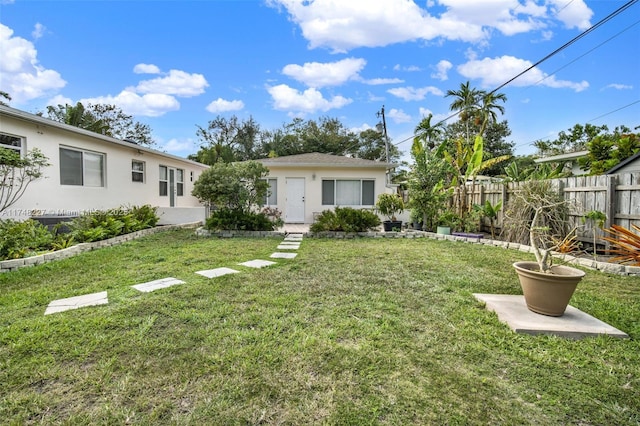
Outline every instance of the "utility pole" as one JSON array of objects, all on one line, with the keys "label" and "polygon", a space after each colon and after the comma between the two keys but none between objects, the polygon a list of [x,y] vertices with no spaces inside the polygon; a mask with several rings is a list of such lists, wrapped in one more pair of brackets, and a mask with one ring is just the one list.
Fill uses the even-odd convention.
[{"label": "utility pole", "polygon": [[386,162],[389,163],[389,141],[387,131],[385,116],[385,111],[384,104],[381,109],[381,111],[377,112],[376,115],[378,118],[382,117],[382,126],[385,144],[385,154]]}]

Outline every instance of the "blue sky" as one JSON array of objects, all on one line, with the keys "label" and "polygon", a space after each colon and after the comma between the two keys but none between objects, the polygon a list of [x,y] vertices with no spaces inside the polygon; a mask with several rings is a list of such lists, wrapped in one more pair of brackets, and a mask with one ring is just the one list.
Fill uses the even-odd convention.
[{"label": "blue sky", "polygon": [[[469,80],[472,86],[490,91],[555,50],[628,2],[605,0],[330,0],[68,1],[0,0],[0,89],[12,95],[11,106],[30,112],[44,111],[47,105],[74,102],[115,104],[151,128],[161,150],[183,156],[196,152],[200,143],[196,136],[196,125],[204,126],[218,115],[248,119],[251,115],[263,129],[275,129],[297,117],[313,119],[323,116],[339,118],[346,127],[357,130],[376,127],[378,110],[385,106],[389,137],[408,156],[413,130],[424,115],[432,112],[437,120],[449,116],[450,99],[443,94]],[[552,138],[577,123],[640,126],[640,5],[636,2],[630,8],[502,89],[508,100],[505,106],[516,154],[534,154],[533,141]]]}]

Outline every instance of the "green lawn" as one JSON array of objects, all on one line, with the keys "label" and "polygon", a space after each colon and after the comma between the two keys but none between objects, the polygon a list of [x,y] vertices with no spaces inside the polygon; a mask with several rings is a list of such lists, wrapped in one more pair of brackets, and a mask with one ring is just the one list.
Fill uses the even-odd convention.
[{"label": "green lawn", "polygon": [[[230,239],[196,238],[191,229],[161,233],[114,247],[88,252],[76,257],[0,275],[0,424],[373,424],[635,425],[640,423],[640,279],[588,272],[572,299],[572,305],[628,333],[632,339],[623,340],[601,337],[575,341],[552,337],[515,334],[473,298],[472,293],[521,294],[511,262],[533,256],[498,248],[437,240],[373,239],[342,240],[305,238],[295,260],[279,260],[278,265],[259,270],[240,267],[236,263],[257,258],[268,259],[281,239]],[[46,306],[51,300],[107,290],[110,304],[43,316]],[[142,294],[129,286],[169,276],[185,280],[186,284]],[[243,270],[239,273],[209,280],[193,272],[225,266]]]}]

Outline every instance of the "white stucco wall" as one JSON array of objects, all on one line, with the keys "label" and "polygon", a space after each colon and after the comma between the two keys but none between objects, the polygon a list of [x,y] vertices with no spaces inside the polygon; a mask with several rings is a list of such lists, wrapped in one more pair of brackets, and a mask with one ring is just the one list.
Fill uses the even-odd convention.
[{"label": "white stucco wall", "polygon": [[[15,204],[0,214],[0,218],[24,219],[34,213],[59,215],[64,213],[73,215],[89,210],[114,208],[125,205],[141,205],[148,204],[158,207],[170,207],[170,196],[159,196],[159,165],[184,170],[184,195],[175,197],[175,207],[202,207],[198,200],[190,194],[194,183],[207,166],[154,151],[140,148],[135,144],[111,142],[115,139],[105,138],[100,135],[93,136],[61,128],[56,124],[49,125],[41,120],[31,121],[2,114],[0,122],[0,132],[23,138],[27,151],[38,147],[52,164],[44,170],[44,177],[31,183],[23,197]],[[62,185],[60,180],[59,151],[60,146],[105,154],[104,187],[94,187],[75,185]],[[132,182],[132,160],[145,162],[145,182]],[[181,222],[180,218],[174,216],[175,223]]]},{"label": "white stucco wall", "polygon": [[[314,223],[314,213],[319,213],[325,210],[331,210],[336,206],[322,205],[322,179],[358,179],[375,180],[374,190],[375,199],[382,193],[386,192],[390,193],[394,190],[385,187],[385,168],[369,168],[329,167],[325,166],[309,167],[287,167],[269,166],[270,172],[268,177],[277,179],[277,207],[283,214],[283,219],[287,222],[287,178],[304,178],[305,182],[304,223]],[[339,207],[372,208],[375,206],[364,206],[360,205],[346,206]]]}]

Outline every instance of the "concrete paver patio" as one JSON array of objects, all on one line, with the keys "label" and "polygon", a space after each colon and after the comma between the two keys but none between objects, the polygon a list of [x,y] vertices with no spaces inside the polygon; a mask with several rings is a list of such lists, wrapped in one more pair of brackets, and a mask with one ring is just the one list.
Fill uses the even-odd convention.
[{"label": "concrete paver patio", "polygon": [[524,300],[524,296],[516,295],[474,294],[477,299],[485,303],[488,310],[496,312],[500,321],[505,322],[514,332],[534,335],[541,334],[547,334],[576,339],[592,336],[605,335],[620,338],[629,338],[627,334],[571,306],[567,307],[564,315],[560,317],[553,317],[534,313],[528,309]]}]

